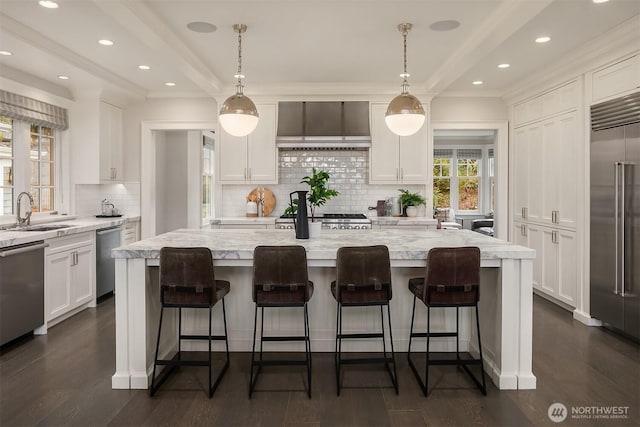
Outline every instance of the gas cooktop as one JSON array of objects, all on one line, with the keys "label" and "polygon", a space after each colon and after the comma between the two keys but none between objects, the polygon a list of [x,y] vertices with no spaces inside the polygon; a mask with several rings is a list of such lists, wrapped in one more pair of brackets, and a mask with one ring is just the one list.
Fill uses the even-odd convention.
[{"label": "gas cooktop", "polygon": [[[327,229],[371,229],[371,220],[363,214],[336,214],[326,213],[324,214],[315,216],[316,219],[320,219],[322,223],[322,228]],[[276,219],[277,228],[284,229],[293,228],[293,217],[289,215],[283,215],[277,221]]]},{"label": "gas cooktop", "polygon": [[[357,220],[365,220],[368,218],[363,214],[336,214],[328,213],[326,214],[316,215],[316,218],[327,220],[335,219],[352,220],[352,219]],[[279,217],[282,219],[291,219],[294,217],[290,215],[283,215]]]}]

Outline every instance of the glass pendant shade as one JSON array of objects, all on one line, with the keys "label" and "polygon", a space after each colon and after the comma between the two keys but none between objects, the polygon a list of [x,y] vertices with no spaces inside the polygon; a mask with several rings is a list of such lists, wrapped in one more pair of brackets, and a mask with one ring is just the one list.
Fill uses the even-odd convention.
[{"label": "glass pendant shade", "polygon": [[385,115],[385,121],[389,129],[395,134],[401,136],[409,136],[418,132],[424,124],[426,118],[424,109],[420,101],[414,96],[407,93],[401,93],[392,100],[389,105]]},{"label": "glass pendant shade", "polygon": [[385,115],[385,121],[389,129],[395,134],[401,136],[409,136],[418,132],[424,124],[426,118],[425,111],[420,101],[408,91],[409,85],[407,81],[409,74],[407,71],[407,35],[413,25],[409,23],[402,23],[398,25],[398,30],[403,34],[404,60],[404,72],[400,75],[403,79],[401,94],[397,96],[390,102]]},{"label": "glass pendant shade", "polygon": [[227,133],[233,136],[240,137],[246,136],[253,132],[257,126],[259,118],[258,112],[256,107],[252,100],[246,96],[240,93],[236,93],[225,100],[221,108],[219,115],[220,124]]},{"label": "glass pendant shade", "polygon": [[238,35],[238,68],[237,73],[234,77],[238,78],[236,86],[236,93],[225,100],[221,107],[219,114],[219,120],[222,127],[228,134],[238,137],[243,137],[248,135],[256,129],[259,119],[259,115],[256,107],[253,101],[243,93],[243,87],[242,80],[244,76],[242,73],[242,34],[247,30],[247,26],[243,24],[236,24],[232,27]]}]

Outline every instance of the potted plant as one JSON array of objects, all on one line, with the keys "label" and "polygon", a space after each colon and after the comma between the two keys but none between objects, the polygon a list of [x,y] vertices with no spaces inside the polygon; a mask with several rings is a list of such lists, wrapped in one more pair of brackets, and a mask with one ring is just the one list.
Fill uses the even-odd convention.
[{"label": "potted plant", "polygon": [[425,198],[418,193],[412,193],[407,190],[399,189],[401,194],[399,198],[400,205],[403,212],[405,216],[415,217],[417,214],[417,206],[426,204]]},{"label": "potted plant", "polygon": [[321,223],[315,221],[315,211],[317,207],[326,203],[326,201],[339,194],[339,192],[335,190],[327,188],[327,183],[330,177],[329,173],[323,170],[318,171],[313,167],[311,176],[306,176],[302,178],[301,183],[306,183],[310,188],[307,198],[311,214],[311,218],[309,226],[310,236],[315,237],[320,234]]}]

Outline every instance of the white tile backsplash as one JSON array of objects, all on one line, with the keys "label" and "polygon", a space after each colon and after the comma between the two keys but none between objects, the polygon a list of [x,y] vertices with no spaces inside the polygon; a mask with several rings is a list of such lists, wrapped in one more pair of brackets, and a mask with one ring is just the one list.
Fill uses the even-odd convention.
[{"label": "white tile backsplash", "polygon": [[[276,207],[271,216],[280,216],[288,204],[290,193],[297,190],[308,190],[308,185],[299,183],[303,177],[310,174],[313,167],[325,170],[330,174],[329,187],[341,192],[338,196],[331,199],[325,205],[318,208],[316,213],[362,213],[375,215],[375,211],[368,211],[367,206],[376,206],[376,201],[399,195],[398,189],[402,188],[425,195],[425,186],[400,184],[386,185],[369,185],[369,153],[365,150],[298,150],[280,149],[279,154],[279,184],[267,186],[274,192],[276,199]],[[246,212],[246,197],[256,185],[222,185],[222,216],[244,216]],[[425,215],[425,209],[423,205],[419,210],[419,215]]]},{"label": "white tile backsplash", "polygon": [[120,210],[123,215],[130,215],[135,216],[140,215],[140,182],[129,182],[122,184],[102,184],[90,185],[80,184],[75,186],[75,210],[74,214],[78,216],[89,216],[96,215],[101,213],[101,201],[106,198],[110,200],[116,208]]}]

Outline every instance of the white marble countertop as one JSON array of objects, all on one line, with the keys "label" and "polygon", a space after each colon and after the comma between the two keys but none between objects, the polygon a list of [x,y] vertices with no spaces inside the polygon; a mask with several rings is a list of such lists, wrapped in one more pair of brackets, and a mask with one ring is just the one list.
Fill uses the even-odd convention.
[{"label": "white marble countertop", "polygon": [[384,216],[376,217],[378,216],[372,216],[368,218],[372,221],[372,225],[389,225],[400,226],[404,225],[409,226],[426,226],[437,225],[437,220],[427,217],[406,217]]},{"label": "white marble countertop", "polygon": [[72,218],[62,221],[58,220],[53,222],[47,223],[38,222],[38,225],[63,224],[71,225],[71,227],[61,229],[45,231],[22,231],[0,230],[0,248],[59,237],[121,225],[130,222],[140,221],[140,216],[124,216],[122,217],[102,218],[90,217]]},{"label": "white marble countertop", "polygon": [[259,245],[301,245],[306,248],[308,260],[335,260],[337,249],[342,246],[360,246],[382,244],[389,246],[391,260],[424,260],[430,248],[445,246],[479,246],[483,259],[535,259],[535,250],[466,230],[432,230],[418,231],[399,228],[361,232],[341,230],[323,230],[321,237],[305,240],[296,240],[293,230],[196,230],[180,229],[114,249],[112,253],[114,258],[131,258],[158,259],[160,248],[166,246],[189,247],[210,247],[214,259],[227,260],[252,260],[254,248]]},{"label": "white marble countertop", "polygon": [[269,216],[265,217],[225,217],[217,218],[210,220],[210,225],[233,225],[256,224],[274,224],[277,217],[275,216]]}]

